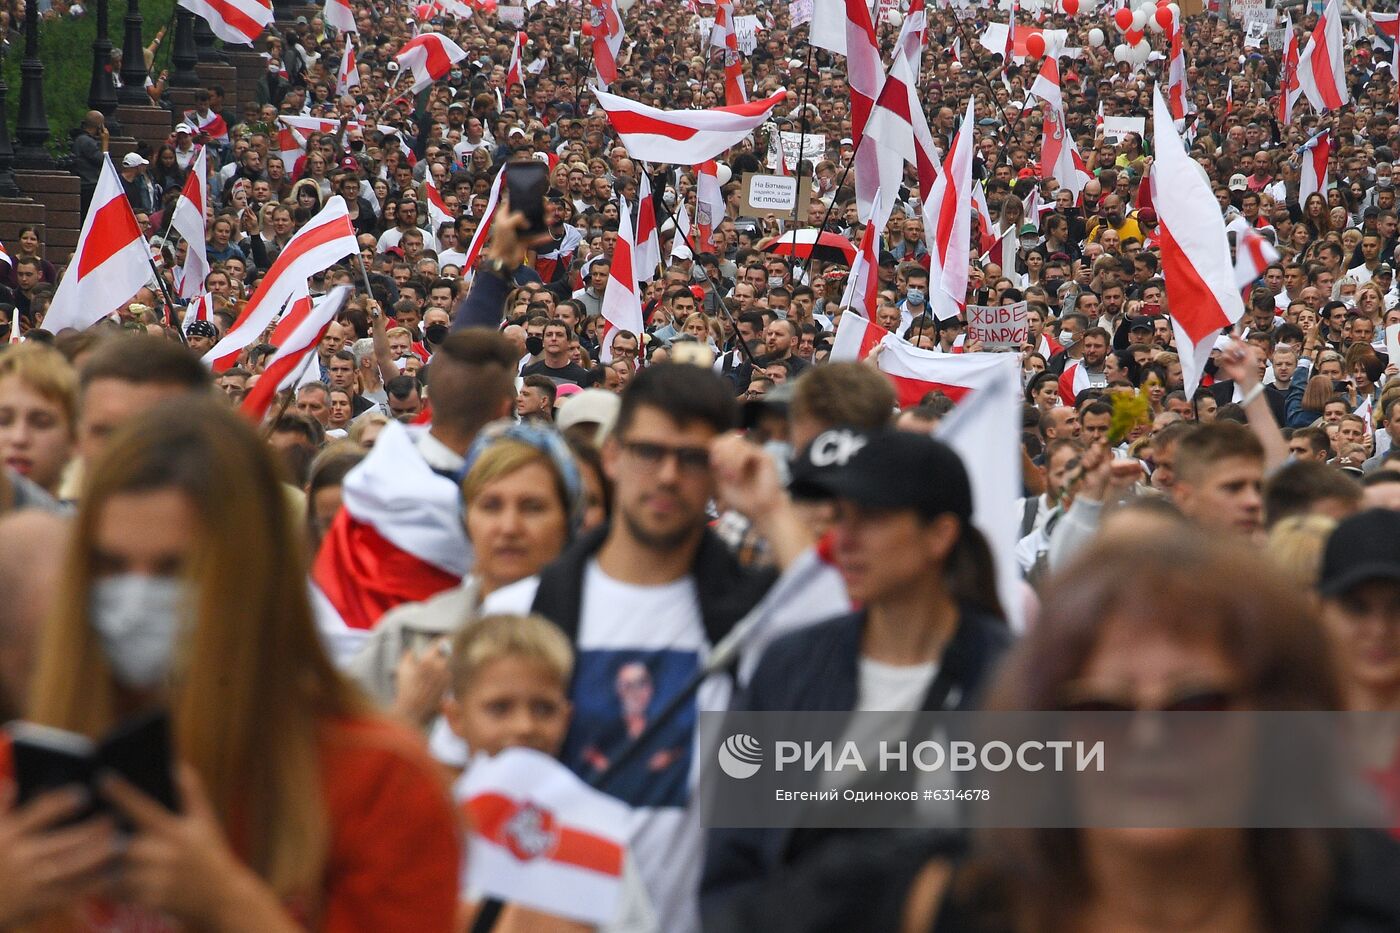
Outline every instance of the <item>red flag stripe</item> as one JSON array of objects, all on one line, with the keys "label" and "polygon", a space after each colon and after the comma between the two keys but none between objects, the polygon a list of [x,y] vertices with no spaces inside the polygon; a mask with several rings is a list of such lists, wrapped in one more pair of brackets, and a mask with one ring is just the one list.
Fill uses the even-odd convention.
[{"label": "red flag stripe", "polygon": [[311,230],[302,229],[304,234],[294,238],[278,257],[245,306],[244,311],[229,330],[235,330],[251,315],[273,283],[287,268],[313,249],[327,245],[342,237],[354,238],[354,231],[347,217],[341,217]]},{"label": "red flag stripe", "polygon": [[1202,279],[1188,257],[1174,239],[1168,227],[1164,223],[1159,225],[1163,274],[1167,289],[1172,316],[1182,327],[1194,343],[1198,343],[1212,333],[1228,327],[1231,323],[1209,286]]},{"label": "red flag stripe", "polygon": [[142,236],[129,203],[125,198],[117,198],[98,208],[88,235],[84,240],[83,249],[78,261],[77,276],[81,279],[100,266],[115,254]]},{"label": "red flag stripe", "polygon": [[[553,861],[612,876],[621,876],[623,869],[623,849],[614,842],[587,832],[566,826],[559,826],[553,848],[541,856]],[[502,794],[484,793],[471,798],[465,806],[472,830],[493,843],[511,851],[506,830],[509,821],[521,810],[521,803]]]},{"label": "red flag stripe", "polygon": [[316,559],[313,578],[348,628],[366,631],[372,629],[384,612],[404,602],[419,602],[460,583],[460,579],[395,546],[370,525],[356,520],[343,507],[333,521],[326,540]]}]

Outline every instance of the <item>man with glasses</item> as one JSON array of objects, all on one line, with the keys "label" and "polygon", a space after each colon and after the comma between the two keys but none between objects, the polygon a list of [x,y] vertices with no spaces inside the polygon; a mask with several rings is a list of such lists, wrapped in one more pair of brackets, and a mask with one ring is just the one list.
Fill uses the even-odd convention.
[{"label": "man with glasses", "polygon": [[[736,403],[726,382],[704,367],[662,363],[639,371],[623,392],[616,425],[602,448],[604,468],[616,491],[610,523],[585,535],[542,573],[491,594],[483,612],[539,612],[562,627],[575,643],[577,658],[570,696],[575,712],[561,759],[584,778],[597,778],[626,746],[626,740],[608,740],[627,711],[617,696],[619,679],[644,668],[654,694],[651,709],[658,709],[679,694],[704,657],[769,589],[774,574],[744,568],[708,526],[708,506],[716,491],[710,464],[710,444],[736,425]],[[626,764],[602,789],[635,807],[631,849],[654,907],[670,931],[698,930],[697,903],[702,837],[689,786],[697,711],[726,708],[732,687],[728,673],[708,677],[695,696],[646,750]],[[804,594],[786,603],[778,613],[791,619],[822,617],[812,598]]]}]

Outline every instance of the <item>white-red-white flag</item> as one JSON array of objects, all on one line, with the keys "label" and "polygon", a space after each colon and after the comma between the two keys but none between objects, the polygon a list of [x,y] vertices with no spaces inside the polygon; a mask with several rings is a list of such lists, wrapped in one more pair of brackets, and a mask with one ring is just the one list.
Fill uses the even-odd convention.
[{"label": "white-red-white flag", "polygon": [[343,33],[357,33],[358,31],[354,13],[348,0],[325,0],[323,19],[325,24]]},{"label": "white-red-white flag", "polygon": [[251,45],[274,18],[270,0],[178,0],[178,5],[205,19],[215,35],[226,43],[238,45]]},{"label": "white-red-white flag", "polygon": [[1300,165],[1298,201],[1302,205],[1312,193],[1321,193],[1325,195],[1328,184],[1328,165],[1331,153],[1330,138],[1330,130],[1324,130],[1311,138],[1300,150]]},{"label": "white-red-white flag", "polygon": [[877,366],[892,381],[900,408],[916,405],[929,391],[941,391],[956,403],[983,385],[996,369],[996,358],[1005,355],[993,353],[944,353],[922,349],[858,315],[843,314],[834,337],[830,357],[831,362],[863,360],[877,346],[883,346]]},{"label": "white-red-white flag", "polygon": [[1242,291],[1247,288],[1263,274],[1266,268],[1280,259],[1280,255],[1273,245],[1252,227],[1248,223],[1242,216],[1238,216],[1227,228],[1227,232],[1233,232],[1235,236],[1235,262],[1234,269],[1236,286]]},{"label": "white-red-white flag", "polygon": [[201,146],[191,165],[180,196],[172,213],[171,225],[186,241],[186,257],[177,277],[177,295],[182,298],[191,299],[204,291],[206,277],[210,270],[206,249],[205,224],[209,204],[207,147]]},{"label": "white-red-white flag", "polygon": [[701,110],[662,110],[596,89],[596,97],[630,156],[638,160],[670,164],[693,165],[716,158],[741,141],[768,118],[773,108],[788,98],[788,92],[782,89],[770,97],[731,107],[727,106]]},{"label": "white-red-white flag", "polygon": [[600,313],[604,323],[603,333],[600,339],[600,357],[602,362],[609,363],[612,359],[611,348],[613,333],[625,329],[640,338],[644,330],[644,322],[635,266],[635,236],[626,202],[619,199],[619,235],[614,249],[609,278],[600,305]]},{"label": "white-red-white flag", "polygon": [[152,278],[149,246],[143,236],[126,195],[121,179],[108,156],[104,156],[102,169],[70,263],[60,281],[44,320],[44,328],[54,334],[66,328],[85,329],[118,309]]},{"label": "white-red-white flag", "polygon": [[214,324],[215,298],[213,294],[205,292],[192,299],[187,303],[181,324],[181,328],[184,333],[188,334],[191,325],[198,321],[206,321]]},{"label": "white-red-white flag", "polygon": [[524,52],[529,36],[523,31],[517,31],[515,35],[505,81],[505,92],[508,94],[513,86],[524,88]]},{"label": "white-red-white flag", "polygon": [[[851,99],[850,106],[852,138],[859,142],[865,134],[867,124],[886,77],[869,8],[864,0],[845,0],[846,28],[847,80]],[[868,221],[875,207],[874,194],[881,186],[878,146],[860,145],[854,155],[855,186],[858,215],[862,222]],[[886,196],[892,198],[895,192],[891,191]]]},{"label": "white-red-white flag", "polygon": [[[845,289],[841,299],[841,305],[860,310],[869,320],[874,318],[877,305],[878,287],[878,264],[880,248],[879,233],[888,217],[878,223],[873,220],[865,225],[855,258],[850,267]],[[876,205],[884,202],[881,192],[876,191]]]},{"label": "white-red-white flag", "polygon": [[319,550],[312,571],[312,598],[318,626],[334,660],[342,667],[355,655],[384,613],[405,602],[420,602],[459,584],[469,568],[471,548],[462,525],[458,483],[430,469],[405,426],[393,420],[384,426],[368,456],[347,474],[342,488],[343,507],[337,514]]},{"label": "white-red-white flag", "polygon": [[313,301],[309,295],[295,301],[279,323],[270,340],[277,350],[269,359],[256,384],[247,392],[240,406],[243,413],[255,421],[261,421],[279,391],[297,388],[309,371],[315,380],[320,378],[319,365],[315,358],[317,348],[328,327],[335,319],[354,290],[352,286],[340,285]]},{"label": "white-red-white flag", "polygon": [[1329,0],[1318,21],[1309,44],[1302,54],[1298,66],[1298,81],[1302,92],[1318,113],[1339,109],[1350,100],[1346,79],[1341,13],[1337,0]]},{"label": "white-red-white flag", "polygon": [[948,151],[943,168],[922,205],[921,211],[930,243],[930,306],[937,317],[945,319],[957,316],[965,308],[970,256],[971,216],[974,116],[974,101],[969,99],[963,120]]},{"label": "white-red-white flag", "polygon": [[1153,162],[1152,171],[1155,204],[1160,224],[1161,265],[1177,349],[1182,365],[1188,399],[1197,387],[1217,335],[1242,317],[1244,308],[1231,265],[1225,224],[1203,168],[1187,154],[1159,88],[1154,88]]},{"label": "white-red-white flag", "polygon": [[266,328],[298,292],[305,289],[307,280],[346,256],[358,251],[358,246],[342,196],[334,195],[287,243],[262,279],[237,319],[222,339],[205,355],[204,360],[215,372],[222,372],[234,365],[240,352],[259,339]]},{"label": "white-red-white flag", "polygon": [[278,122],[276,144],[276,152],[283,165],[288,176],[297,177],[300,173],[308,144],[308,137],[300,130],[287,122],[289,118],[278,116]]},{"label": "white-red-white flag", "polygon": [[461,882],[462,889],[592,927],[609,925],[616,917],[622,892],[627,830],[634,823],[630,806],[590,786],[552,756],[524,747],[513,747],[492,756],[477,755],[456,786],[455,795],[470,833]]},{"label": "white-red-white flag", "polygon": [[1060,75],[1057,59],[1047,54],[1042,61],[1041,69],[1029,90],[1030,94],[1040,98],[1050,108],[1061,111],[1064,109]]},{"label": "white-red-white flag", "polygon": [[625,36],[621,15],[614,0],[591,0],[588,20],[583,31],[592,37],[592,48],[596,75],[604,89],[618,78],[617,63]]},{"label": "white-red-white flag", "polygon": [[715,0],[715,16],[710,38],[711,45],[720,49],[725,80],[725,103],[730,106],[745,103],[748,99],[743,76],[743,65],[734,24],[734,12],[732,0]]},{"label": "white-red-white flag", "polygon": [[1188,112],[1193,109],[1190,100],[1187,81],[1188,76],[1184,48],[1184,27],[1178,17],[1174,17],[1171,25],[1170,56],[1168,74],[1168,96],[1169,110],[1175,120],[1183,120]]},{"label": "white-red-white flag", "polygon": [[1092,381],[1085,366],[1080,361],[1068,361],[1058,380],[1058,386],[1061,403],[1066,406],[1074,407],[1080,393],[1092,387]]},{"label": "white-red-white flag", "polygon": [[639,284],[651,280],[656,274],[661,261],[659,235],[656,223],[656,211],[649,177],[645,172],[641,172],[638,181],[638,212],[636,228],[635,247],[636,258],[634,263]]},{"label": "white-red-white flag", "polygon": [[461,272],[462,278],[469,282],[474,278],[477,263],[498,210],[506,172],[510,169],[506,167],[497,174],[488,193],[488,198],[483,214],[478,223],[467,249]]},{"label": "white-red-white flag", "polygon": [[714,248],[719,225],[726,217],[725,203],[717,174],[718,167],[716,162],[709,160],[696,166],[695,219],[693,241],[697,249],[703,252]]},{"label": "white-red-white flag", "polygon": [[412,70],[415,79],[411,89],[414,94],[426,89],[449,73],[452,65],[466,57],[466,52],[450,39],[439,33],[423,33],[408,42],[394,57],[400,67]]},{"label": "white-red-white flag", "polygon": [[447,207],[431,172],[425,173],[424,191],[427,208],[430,230],[435,237],[443,225],[455,223],[455,219]]},{"label": "white-red-white flag", "polygon": [[351,88],[360,85],[360,80],[352,38],[347,34],[345,38],[345,46],[341,63],[338,69],[336,91],[337,95],[347,94]]},{"label": "white-red-white flag", "polygon": [[810,41],[813,46],[826,49],[842,56],[847,54],[846,8],[845,0],[813,0],[812,17],[809,26]]},{"label": "white-red-white flag", "polygon": [[1280,123],[1285,126],[1291,123],[1293,106],[1302,91],[1298,81],[1299,45],[1297,33],[1292,23],[1290,14],[1284,13],[1284,47],[1280,75],[1280,87],[1278,117]]},{"label": "white-red-white flag", "polygon": [[1040,170],[1042,179],[1055,179],[1060,186],[1071,191],[1077,203],[1082,191],[1091,178],[1079,153],[1066,123],[1063,110],[1048,107],[1044,109]]}]

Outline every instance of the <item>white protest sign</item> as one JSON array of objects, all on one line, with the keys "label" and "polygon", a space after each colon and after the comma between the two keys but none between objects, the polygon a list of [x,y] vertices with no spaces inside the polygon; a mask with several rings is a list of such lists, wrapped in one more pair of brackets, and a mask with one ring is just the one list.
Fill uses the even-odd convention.
[{"label": "white protest sign", "polygon": [[[826,150],[826,136],[822,134],[782,131],[780,135],[786,168],[790,171],[796,171],[799,161],[805,159],[814,162],[824,158]],[[769,151],[766,162],[767,167],[776,169],[778,165],[778,139],[770,133]]]},{"label": "white protest sign", "polygon": [[789,6],[791,24],[793,28],[811,21],[813,10],[813,0],[793,0]]},{"label": "white protest sign", "polygon": [[798,182],[797,177],[754,174],[749,176],[748,201],[753,208],[778,213],[790,213],[796,205]]},{"label": "white protest sign", "polygon": [[1026,300],[1002,306],[989,306],[967,305],[967,341],[980,340],[985,350],[1017,350],[1027,340],[1029,323]]},{"label": "white protest sign", "polygon": [[525,8],[522,6],[498,6],[497,11],[498,17],[500,21],[517,27],[518,28],[523,27],[525,20]]},{"label": "white protest sign", "polygon": [[756,15],[741,15],[736,17],[734,21],[737,44],[741,53],[748,55],[755,51],[757,43],[757,33],[762,26]]},{"label": "white protest sign", "polygon": [[1145,117],[1128,117],[1106,116],[1103,121],[1104,140],[1117,145],[1128,133],[1137,133],[1140,137],[1145,135],[1146,123]]},{"label": "white protest sign", "polygon": [[1251,14],[1257,14],[1266,11],[1266,0],[1231,0],[1229,11],[1232,18],[1247,20]]}]

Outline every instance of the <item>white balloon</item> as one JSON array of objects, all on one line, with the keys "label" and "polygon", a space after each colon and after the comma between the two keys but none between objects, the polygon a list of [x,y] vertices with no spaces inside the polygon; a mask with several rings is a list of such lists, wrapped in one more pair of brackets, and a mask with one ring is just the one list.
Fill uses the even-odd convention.
[{"label": "white balloon", "polygon": [[1147,17],[1141,9],[1133,13],[1133,28],[1139,31],[1143,31],[1146,25]]},{"label": "white balloon", "polygon": [[1103,46],[1105,41],[1105,34],[1100,28],[1091,28],[1088,33],[1088,39],[1090,46],[1097,48]]},{"label": "white balloon", "polygon": [[1136,65],[1145,65],[1151,54],[1152,50],[1149,43],[1144,40],[1129,48],[1131,59]]},{"label": "white balloon", "polygon": [[1175,20],[1179,21],[1181,13],[1179,5],[1174,2],[1167,5],[1171,11]]},{"label": "white balloon", "polygon": [[1150,30],[1155,33],[1159,33],[1163,32],[1163,28],[1154,15],[1147,18],[1147,25]]},{"label": "white balloon", "polygon": [[891,9],[886,12],[884,20],[896,28],[902,25],[904,18],[903,14],[899,10]]},{"label": "white balloon", "polygon": [[1129,50],[1127,44],[1121,43],[1114,48],[1114,57],[1116,61],[1124,62],[1129,60]]},{"label": "white balloon", "polygon": [[723,163],[718,163],[716,169],[716,177],[719,185],[722,186],[729,183],[732,178],[732,171],[729,166]]},{"label": "white balloon", "polygon": [[1152,2],[1148,2],[1139,6],[1138,11],[1142,13],[1146,19],[1150,19],[1155,12],[1157,6]]}]

